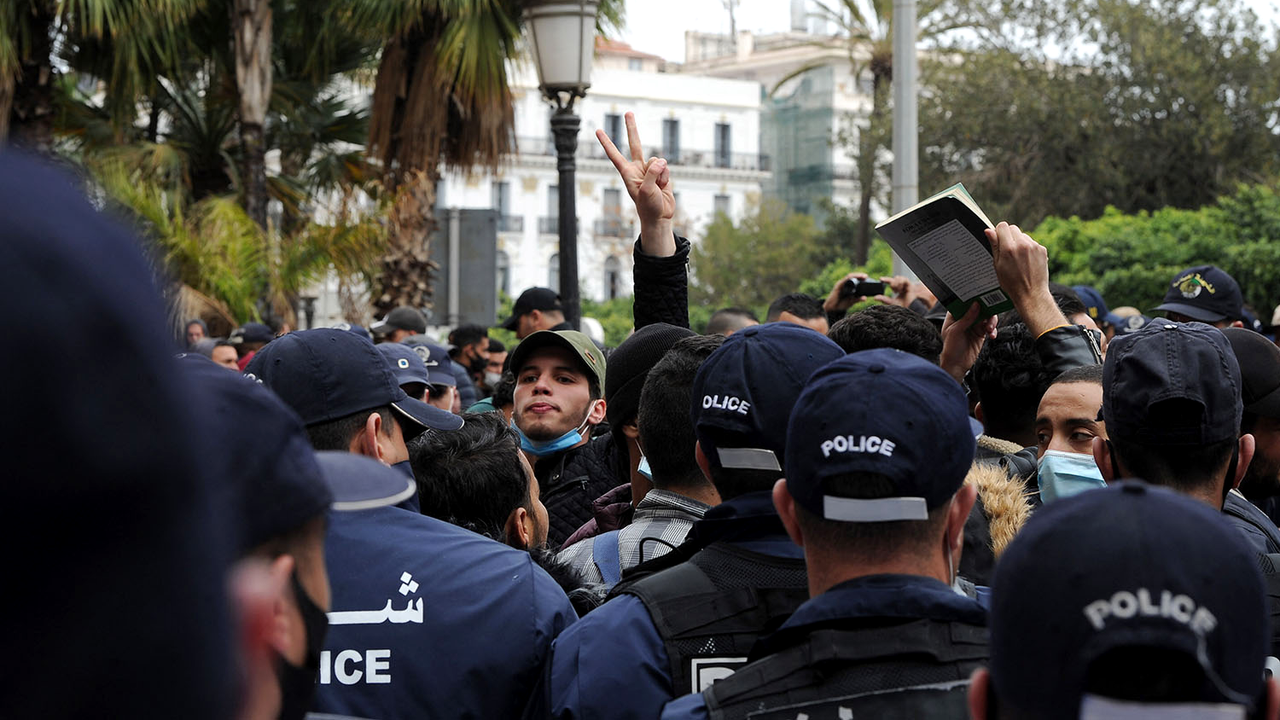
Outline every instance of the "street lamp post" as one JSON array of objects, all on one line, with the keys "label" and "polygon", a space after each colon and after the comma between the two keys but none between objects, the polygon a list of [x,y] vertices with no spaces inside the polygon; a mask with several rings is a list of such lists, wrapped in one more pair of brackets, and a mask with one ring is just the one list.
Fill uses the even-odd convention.
[{"label": "street lamp post", "polygon": [[559,290],[566,320],[575,329],[579,327],[580,313],[578,281],[575,158],[580,119],[573,111],[574,102],[585,95],[590,83],[590,74],[594,51],[595,21],[598,3],[594,0],[534,0],[525,11],[525,20],[530,32],[533,52],[539,75],[540,89],[546,99],[556,107],[550,122],[557,154],[559,178]]},{"label": "street lamp post", "polygon": [[[892,209],[895,214],[918,203],[918,140],[917,73],[918,69],[917,48],[917,0],[894,0],[892,21],[893,43],[893,123],[892,146],[893,155],[892,176]],[[895,275],[904,275],[914,280],[916,276],[896,252],[893,257],[893,271]]]}]

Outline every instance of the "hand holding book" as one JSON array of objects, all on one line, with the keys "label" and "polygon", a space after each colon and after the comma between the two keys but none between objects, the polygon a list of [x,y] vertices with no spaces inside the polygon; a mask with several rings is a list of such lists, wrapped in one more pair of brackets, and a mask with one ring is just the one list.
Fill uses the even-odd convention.
[{"label": "hand holding book", "polygon": [[1029,331],[1036,337],[1053,328],[1069,324],[1050,294],[1047,250],[1015,225],[1001,222],[994,228],[985,231],[993,256],[993,263],[1001,288],[1006,291]]}]

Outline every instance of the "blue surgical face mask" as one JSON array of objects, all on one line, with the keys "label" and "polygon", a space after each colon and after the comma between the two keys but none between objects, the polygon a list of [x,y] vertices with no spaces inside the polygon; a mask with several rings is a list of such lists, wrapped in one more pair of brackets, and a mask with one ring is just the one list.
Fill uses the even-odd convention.
[{"label": "blue surgical face mask", "polygon": [[521,449],[530,454],[540,458],[548,456],[576,446],[583,439],[581,434],[587,427],[589,418],[596,404],[594,400],[588,407],[587,413],[582,422],[579,426],[550,441],[538,441],[528,438],[515,422],[513,417],[509,425],[516,431],[520,439]]},{"label": "blue surgical face mask", "polygon": [[1038,480],[1042,502],[1046,504],[1062,498],[1070,497],[1090,489],[1105,487],[1106,483],[1092,456],[1087,454],[1047,450],[1039,461]]},{"label": "blue surgical face mask", "polygon": [[637,469],[637,472],[647,479],[652,480],[652,472],[647,457],[642,453]]}]

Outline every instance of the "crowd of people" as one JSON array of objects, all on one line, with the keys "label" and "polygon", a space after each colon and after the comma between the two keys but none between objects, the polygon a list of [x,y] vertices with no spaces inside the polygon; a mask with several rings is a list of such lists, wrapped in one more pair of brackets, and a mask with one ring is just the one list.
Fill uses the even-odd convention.
[{"label": "crowd of people", "polygon": [[[1197,266],[1176,274],[1148,311],[1109,307],[1095,288],[1051,283],[1046,248],[1008,222],[987,230],[994,270],[1015,309],[983,319],[975,302],[956,317],[922,285],[896,276],[869,307],[840,280],[825,299],[790,293],[773,302],[763,322],[742,307],[717,310],[703,335],[689,328],[686,239],[673,233],[674,187],[665,161],[645,158],[628,113],[629,155],[597,134],[634,202],[641,229],[634,251],[634,333],[610,349],[570,326],[554,289],[525,290],[502,325],[519,339],[508,349],[477,324],[432,337],[422,311],[401,306],[374,323],[299,330],[250,322],[217,340],[202,320],[187,321],[176,349],[155,277],[132,237],[96,211],[64,176],[14,152],[0,155],[3,293],[41,313],[11,313],[12,336],[35,340],[2,360],[14,381],[4,422],[18,457],[2,524],[15,552],[2,603],[15,618],[0,666],[0,717],[447,718],[1280,718],[1280,536],[1280,346],[1244,307],[1239,284],[1219,267]],[[35,316],[81,318],[73,333]]]}]

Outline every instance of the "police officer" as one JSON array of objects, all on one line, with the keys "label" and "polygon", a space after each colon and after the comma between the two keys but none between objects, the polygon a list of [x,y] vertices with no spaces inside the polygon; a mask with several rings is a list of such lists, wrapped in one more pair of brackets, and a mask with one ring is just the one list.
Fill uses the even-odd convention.
[{"label": "police officer", "polygon": [[452,371],[453,364],[443,347],[424,342],[411,345],[399,343],[381,343],[375,347],[386,359],[397,382],[409,397],[425,402],[439,409],[452,412],[456,391],[456,379]]},{"label": "police officer", "polygon": [[[355,452],[396,468],[408,478],[413,478],[406,442],[428,429],[451,430],[462,427],[461,417],[408,396],[399,384],[387,360],[371,342],[351,332],[329,327],[290,333],[260,350],[245,371],[279,395],[302,419],[315,449]],[[416,493],[405,501],[404,506],[417,512],[418,504]]]},{"label": "police officer", "polygon": [[1242,538],[1223,523],[1216,512],[1183,496],[1145,483],[1130,481],[1044,506],[1011,545],[995,571],[991,599],[990,669],[976,672],[969,694],[972,720],[1011,718],[1276,718],[1280,715],[1280,691],[1274,678],[1264,679],[1267,622],[1262,583],[1254,556]]},{"label": "police officer", "polygon": [[[1280,348],[1258,333],[1242,328],[1226,328],[1223,333],[1231,344],[1241,370],[1243,411],[1240,432],[1254,436],[1255,453],[1237,489],[1231,495],[1239,494],[1239,498],[1228,497],[1224,510],[1235,513],[1238,501],[1246,499],[1261,509],[1274,506],[1280,493]],[[1267,552],[1280,553],[1280,531],[1275,524],[1248,513],[1257,528],[1268,536]]]},{"label": "police officer", "polygon": [[1188,268],[1174,276],[1161,304],[1154,309],[1165,312],[1167,319],[1178,322],[1203,322],[1219,328],[1244,326],[1243,319],[1244,315],[1242,291],[1236,280],[1223,270],[1213,265],[1204,265]]},{"label": "police officer", "polygon": [[[171,332],[150,265],[133,237],[99,213],[77,190],[82,183],[6,146],[0,155],[0,225],[0,297],[9,311],[0,316],[0,329],[16,344],[0,356],[0,375],[7,379],[0,421],[7,437],[0,538],[10,553],[5,565],[0,614],[7,620],[0,663],[0,718],[179,717],[200,720],[231,717],[237,701],[225,572],[231,551],[212,493],[218,479],[204,474],[195,441],[197,410],[175,367]],[[74,318],[83,330],[75,332],[49,318]],[[32,350],[17,350],[18,338]]]},{"label": "police officer", "polygon": [[762,639],[751,653],[752,662],[699,694],[677,699],[663,708],[663,718],[744,718],[753,713],[792,718],[801,712],[812,717],[964,717],[966,679],[986,657],[985,611],[978,602],[954,590],[964,522],[975,500],[975,488],[963,484],[975,447],[963,391],[946,372],[924,360],[895,350],[877,349],[853,354],[822,367],[809,379],[791,415],[787,433],[786,478],[775,485],[772,499],[793,542],[805,549],[810,597],[775,633]]},{"label": "police officer", "polygon": [[696,456],[703,472],[723,500],[694,525],[689,540],[668,555],[636,568],[650,575],[634,582],[624,579],[617,596],[585,617],[554,643],[542,700],[554,718],[653,718],[672,697],[699,690],[740,666],[755,639],[778,624],[807,597],[807,581],[800,549],[791,542],[773,507],[770,490],[782,475],[787,419],[809,373],[844,354],[834,342],[810,330],[787,322],[748,327],[732,335],[700,366],[691,389],[691,412],[697,437]]},{"label": "police officer", "polygon": [[210,469],[223,481],[237,533],[237,553],[241,566],[258,562],[263,568],[274,596],[264,617],[240,617],[244,635],[252,635],[250,627],[266,628],[265,651],[274,666],[268,673],[245,673],[244,702],[282,720],[300,720],[311,706],[328,621],[325,614],[330,605],[329,579],[325,569],[324,542],[327,511],[393,505],[416,491],[412,482],[383,465],[350,453],[314,452],[299,418],[270,391],[244,376],[225,372],[220,366],[201,356],[185,355],[181,362],[189,391],[198,398],[204,424],[197,436]]},{"label": "police officer", "polygon": [[1096,462],[1106,481],[1135,476],[1150,483],[1170,487],[1222,511],[1226,502],[1233,506],[1227,518],[1263,553],[1269,552],[1267,536],[1254,526],[1270,522],[1261,512],[1232,489],[1238,485],[1252,459],[1255,447],[1253,435],[1240,433],[1242,412],[1241,373],[1232,347],[1221,331],[1200,322],[1182,324],[1159,318],[1137,333],[1116,337],[1104,365],[1102,412],[1109,438],[1094,438],[1092,451]]},{"label": "police officer", "polygon": [[[552,639],[577,616],[564,593],[529,555],[443,521],[421,515],[403,504],[331,515],[325,540],[326,564],[332,589],[330,627],[320,659],[315,710],[361,717],[512,717],[525,707]],[[394,450],[404,447],[400,426],[447,420],[456,429],[462,419],[407,397],[397,385],[383,356],[367,341],[346,331],[322,329],[289,334],[259,355],[257,373],[269,387],[281,391],[306,422],[311,417],[332,425],[352,416],[350,448],[356,452],[369,443]],[[379,408],[390,406],[392,436],[382,433]],[[307,426],[314,441],[316,424]]]}]

